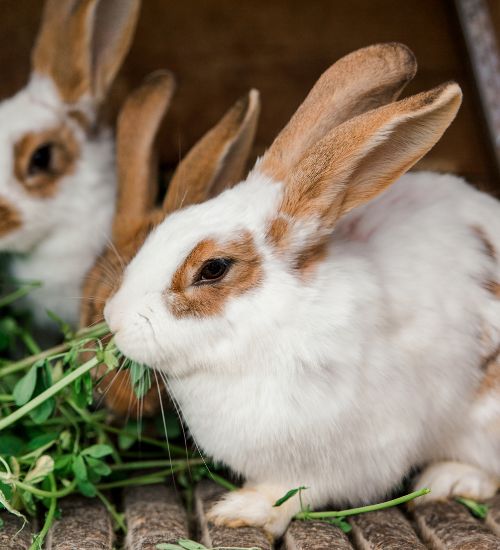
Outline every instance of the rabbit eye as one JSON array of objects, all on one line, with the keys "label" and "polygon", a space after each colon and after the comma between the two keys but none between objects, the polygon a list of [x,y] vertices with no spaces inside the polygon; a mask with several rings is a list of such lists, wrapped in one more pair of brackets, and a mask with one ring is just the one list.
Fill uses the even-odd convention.
[{"label": "rabbit eye", "polygon": [[218,259],[212,259],[205,262],[200,271],[195,281],[194,282],[195,284],[213,282],[217,281],[221,279],[225,276],[231,265],[231,260],[220,258]]},{"label": "rabbit eye", "polygon": [[53,144],[50,143],[46,143],[37,148],[33,153],[30,160],[28,170],[29,175],[33,175],[42,172],[48,172],[52,169],[53,148]]}]

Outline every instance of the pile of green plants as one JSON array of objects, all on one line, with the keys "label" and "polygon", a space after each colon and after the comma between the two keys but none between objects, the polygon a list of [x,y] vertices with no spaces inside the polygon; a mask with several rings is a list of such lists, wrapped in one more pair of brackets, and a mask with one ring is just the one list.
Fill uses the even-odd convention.
[{"label": "pile of green plants", "polygon": [[[109,497],[111,489],[159,483],[176,476],[189,502],[194,482],[207,474],[229,488],[234,486],[208,469],[204,460],[183,441],[181,426],[175,414],[169,412],[155,422],[131,420],[118,426],[109,421],[108,414],[96,401],[91,371],[97,364],[105,364],[109,373],[118,368],[129,368],[137,397],[142,397],[152,384],[147,368],[122,359],[111,341],[104,345],[102,340],[109,332],[104,323],[75,333],[60,321],[61,343],[47,350],[41,350],[31,329],[29,316],[13,308],[24,296],[37,287],[37,283],[9,284],[11,291],[4,293],[7,284],[0,285],[0,506],[25,521],[32,517],[42,518],[41,527],[32,544],[33,549],[39,549],[52,523],[59,515],[58,503],[61,498],[76,493],[100,499],[113,517],[117,528],[126,531],[124,520]],[[84,361],[82,356],[90,351],[92,357]]]}]

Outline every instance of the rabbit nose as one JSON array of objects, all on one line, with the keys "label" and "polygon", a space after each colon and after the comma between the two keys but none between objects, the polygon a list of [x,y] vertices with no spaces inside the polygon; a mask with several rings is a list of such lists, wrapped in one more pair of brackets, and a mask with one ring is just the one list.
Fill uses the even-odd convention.
[{"label": "rabbit nose", "polygon": [[116,308],[113,308],[112,300],[106,304],[103,311],[104,315],[104,318],[111,332],[114,333],[118,332],[119,329],[118,316],[116,313]]}]

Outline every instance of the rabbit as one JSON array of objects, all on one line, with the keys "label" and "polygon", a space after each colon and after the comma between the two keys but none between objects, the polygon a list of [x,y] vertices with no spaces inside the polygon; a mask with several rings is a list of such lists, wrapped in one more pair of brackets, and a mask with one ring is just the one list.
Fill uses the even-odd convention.
[{"label": "rabbit", "polygon": [[243,488],[227,494],[209,510],[209,520],[225,526],[255,525],[278,538],[302,505],[297,495],[278,508],[273,503],[291,489],[304,485],[302,504],[316,509],[332,503],[341,507],[376,502],[385,497],[415,467],[423,467],[415,487],[430,486],[432,499],[463,495],[481,500],[495,493],[500,477],[500,203],[451,174],[406,173],[441,137],[457,113],[463,93],[454,82],[366,111],[361,106],[366,95],[350,92],[387,75],[384,62],[394,47],[381,45],[378,57],[358,64],[340,60],[325,72],[287,125],[244,180],[212,200],[176,211],[155,228],[125,270],[118,289],[108,300],[103,313],[121,353],[162,373],[194,440],[204,452],[246,479]]},{"label": "rabbit", "polygon": [[[178,208],[200,202],[241,180],[254,138],[260,109],[259,93],[254,89],[240,99],[211,130],[206,133],[179,164],[172,177],[162,207],[156,207],[154,201],[157,193],[153,149],[153,142],[162,118],[170,103],[175,87],[174,77],[167,71],[159,71],[149,76],[140,87],[131,94],[122,108],[117,125],[117,153],[118,197],[111,241],[87,275],[84,284],[80,323],[82,327],[102,321],[105,301],[116,289],[123,271],[154,227]],[[108,374],[98,385],[98,392],[103,393],[106,406],[118,416],[129,414],[154,415],[160,405],[161,395],[154,386],[140,404],[131,386],[127,370]],[[99,379],[106,371],[102,367],[93,374]]]},{"label": "rabbit", "polygon": [[32,71],[27,85],[14,96],[0,103],[1,174],[0,179],[0,252],[12,252],[11,273],[18,280],[39,280],[43,286],[29,294],[28,303],[38,326],[50,327],[52,323],[46,313],[47,308],[75,327],[77,323],[83,277],[103,248],[110,233],[115,199],[114,145],[111,130],[101,126],[98,115],[109,88],[130,46],[140,8],[140,0],[46,0],[41,25],[32,54]]}]

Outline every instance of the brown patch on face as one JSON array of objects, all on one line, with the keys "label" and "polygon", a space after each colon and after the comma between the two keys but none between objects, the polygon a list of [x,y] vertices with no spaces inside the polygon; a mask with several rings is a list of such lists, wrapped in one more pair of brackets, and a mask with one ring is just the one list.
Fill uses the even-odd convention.
[{"label": "brown patch on face", "polygon": [[0,237],[3,236],[20,227],[22,223],[20,214],[14,206],[10,204],[6,201],[0,198]]},{"label": "brown patch on face", "polygon": [[71,110],[67,112],[68,117],[75,121],[81,128],[86,134],[90,134],[93,128],[92,123],[88,116],[81,111],[77,110]]},{"label": "brown patch on face", "polygon": [[[170,288],[165,291],[165,296],[168,307],[176,317],[203,317],[216,315],[221,313],[226,303],[234,296],[240,295],[256,287],[261,281],[263,276],[260,256],[257,251],[251,233],[245,232],[238,238],[225,244],[209,239],[202,241],[194,248],[174,274]],[[194,284],[197,275],[206,261],[214,258],[222,258],[230,260],[231,264],[225,276],[217,281],[198,284]]]},{"label": "brown patch on face", "polygon": [[302,250],[296,261],[296,269],[300,272],[303,277],[307,277],[311,275],[319,264],[324,261],[327,255],[327,247],[325,243],[321,243]]},{"label": "brown patch on face", "polygon": [[491,259],[496,260],[497,258],[497,253],[494,246],[491,242],[483,228],[479,226],[472,226],[472,230],[481,242],[484,248],[485,254],[491,258]]},{"label": "brown patch on face", "polygon": [[41,198],[50,197],[55,194],[59,180],[63,177],[73,172],[79,153],[79,145],[72,131],[66,125],[36,133],[28,133],[14,145],[14,173],[17,179],[21,182],[28,193]]},{"label": "brown patch on face", "polygon": [[485,286],[486,289],[497,298],[500,298],[500,283],[493,281],[486,281]]}]

